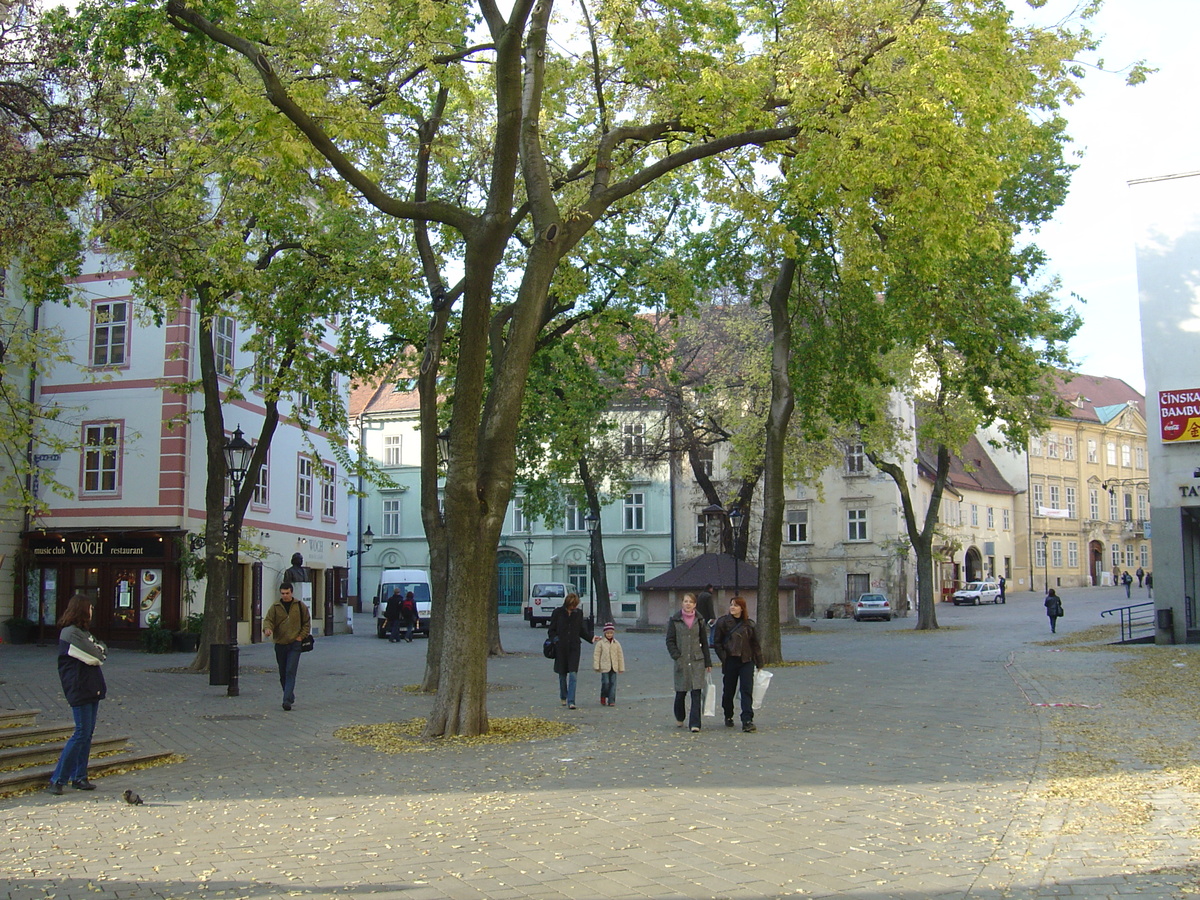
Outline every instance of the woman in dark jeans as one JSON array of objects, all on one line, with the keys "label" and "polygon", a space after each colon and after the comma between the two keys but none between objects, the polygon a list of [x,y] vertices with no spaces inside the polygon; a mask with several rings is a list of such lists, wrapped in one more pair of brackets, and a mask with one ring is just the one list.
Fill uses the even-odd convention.
[{"label": "woman in dark jeans", "polygon": [[92,600],[81,594],[74,594],[58,624],[63,627],[59,637],[58,669],[64,694],[72,710],[76,729],[65,745],[50,780],[48,791],[56,795],[62,795],[63,784],[69,781],[75,789],[91,791],[96,787],[87,778],[92,739],[98,715],[99,702],[106,697],[106,683],[100,668],[106,657],[106,647],[89,633],[92,613]]},{"label": "woman in dark jeans", "polygon": [[723,688],[722,701],[726,727],[734,727],[733,695],[740,687],[742,731],[754,732],[752,698],[754,673],[756,668],[762,668],[762,656],[755,624],[747,615],[746,603],[742,597],[736,596],[730,600],[729,613],[718,620],[714,628],[713,645],[722,663]]},{"label": "woman in dark jeans", "polygon": [[552,613],[548,628],[548,638],[555,641],[555,653],[554,670],[559,676],[560,703],[572,709],[576,709],[575,694],[581,651],[581,638],[586,638],[589,644],[597,642],[590,625],[584,618],[579,605],[580,601],[576,592],[567,593],[562,606]]}]

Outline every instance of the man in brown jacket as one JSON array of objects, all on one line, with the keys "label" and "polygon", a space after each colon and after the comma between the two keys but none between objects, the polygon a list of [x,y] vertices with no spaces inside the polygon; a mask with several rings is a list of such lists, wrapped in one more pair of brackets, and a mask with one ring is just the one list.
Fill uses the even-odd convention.
[{"label": "man in brown jacket", "polygon": [[284,581],[280,586],[280,597],[268,611],[263,621],[263,632],[265,636],[273,639],[283,696],[282,707],[285,711],[290,711],[294,702],[294,691],[302,641],[311,633],[311,616],[304,602],[294,597],[292,583]]}]

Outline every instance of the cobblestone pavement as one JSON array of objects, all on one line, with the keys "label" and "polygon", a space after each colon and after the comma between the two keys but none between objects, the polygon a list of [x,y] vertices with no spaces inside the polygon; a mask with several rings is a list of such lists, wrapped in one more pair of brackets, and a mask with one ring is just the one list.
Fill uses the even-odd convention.
[{"label": "cobblestone pavement", "polygon": [[[556,679],[539,651],[544,634],[513,617],[502,624],[503,642],[515,654],[489,664],[491,716],[533,715],[569,721],[579,730],[563,738],[515,745],[384,755],[333,738],[340,725],[396,721],[426,714],[431,698],[404,691],[423,671],[425,641],[393,644],[375,639],[367,616],[358,616],[358,633],[321,639],[301,663],[295,711],[283,712],[269,645],[242,647],[241,697],[229,698],[205,677],[164,672],[189,658],[114,651],[106,668],[110,696],[101,706],[98,734],[131,734],[138,748],[170,748],[186,755],[183,763],[101,778],[94,793],[30,793],[1,800],[0,898],[230,898],[363,897],[413,900],[535,898],[911,898],[1178,897],[1197,892],[1196,846],[1200,801],[1184,783],[1134,755],[1106,767],[1114,779],[1129,775],[1128,797],[1060,789],[1075,776],[1054,773],[1060,760],[1087,754],[1075,722],[1102,733],[1123,733],[1120,660],[1162,648],[1079,649],[1070,634],[1100,624],[1099,611],[1127,602],[1117,589],[1063,591],[1067,614],[1053,645],[1038,593],[1013,591],[1006,606],[939,608],[937,632],[913,632],[914,618],[884,623],[814,620],[811,633],[784,636],[784,657],[818,664],[777,669],[753,735],[709,718],[698,736],[674,727],[669,661],[660,634],[621,634],[629,671],[619,679],[617,708],[599,707],[597,674],[581,672],[578,711],[558,706]],[[42,708],[44,722],[71,720],[56,679],[53,648],[3,645],[0,649],[0,708]],[[1175,720],[1170,738],[1200,747],[1200,722]],[[1171,649],[1173,665],[1200,664],[1190,647]],[[140,792],[147,805],[130,808],[119,799],[126,787]],[[1138,719],[1139,738],[1154,744],[1156,727]]]}]

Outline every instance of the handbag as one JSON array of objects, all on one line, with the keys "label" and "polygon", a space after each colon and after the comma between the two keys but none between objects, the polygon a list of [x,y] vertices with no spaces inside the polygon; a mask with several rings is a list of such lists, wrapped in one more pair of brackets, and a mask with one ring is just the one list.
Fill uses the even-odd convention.
[{"label": "handbag", "polygon": [[752,708],[756,710],[761,708],[762,700],[773,676],[771,672],[760,668],[755,671],[753,682],[752,697]]},{"label": "handbag", "polygon": [[300,649],[302,653],[312,651],[315,646],[315,639],[311,632],[301,640],[301,647]]},{"label": "handbag", "polygon": [[557,638],[551,638],[547,637],[543,644],[543,654],[546,659],[552,660],[556,658]]},{"label": "handbag", "polygon": [[707,717],[712,717],[716,715],[716,691],[711,672],[706,672],[706,685],[704,689],[703,706],[703,715]]}]

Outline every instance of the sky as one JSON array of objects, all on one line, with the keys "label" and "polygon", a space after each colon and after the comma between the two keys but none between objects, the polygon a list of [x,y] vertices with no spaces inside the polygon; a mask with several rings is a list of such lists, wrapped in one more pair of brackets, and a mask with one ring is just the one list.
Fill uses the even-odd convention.
[{"label": "sky", "polygon": [[[1090,71],[1084,81],[1085,97],[1068,110],[1069,132],[1083,155],[1073,179],[1069,197],[1052,222],[1044,226],[1034,240],[1049,254],[1049,269],[1061,278],[1064,301],[1073,293],[1081,295],[1087,303],[1074,305],[1085,323],[1069,348],[1080,372],[1120,378],[1139,391],[1145,392],[1134,249],[1135,232],[1127,183],[1133,179],[1200,170],[1200,119],[1196,116],[1200,86],[1200,54],[1195,41],[1200,32],[1200,0],[1108,0],[1091,29],[1102,38],[1100,54],[1107,68],[1118,69],[1139,59],[1160,70],[1139,87],[1126,87],[1122,76]],[[1074,3],[1051,0],[1047,7],[1060,13],[1070,9]]]}]

